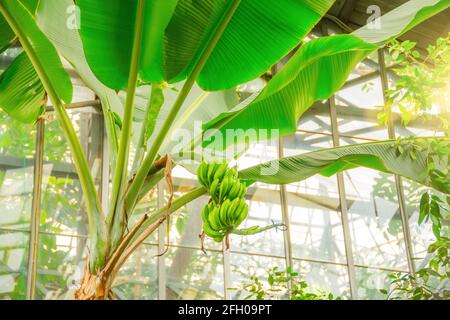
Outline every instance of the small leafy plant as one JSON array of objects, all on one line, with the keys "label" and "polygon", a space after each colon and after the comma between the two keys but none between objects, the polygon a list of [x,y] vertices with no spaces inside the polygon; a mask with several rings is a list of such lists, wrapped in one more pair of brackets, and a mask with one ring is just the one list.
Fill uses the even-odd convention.
[{"label": "small leafy plant", "polygon": [[432,258],[428,261],[427,265],[419,270],[414,274],[396,272],[389,275],[390,283],[390,288],[381,290],[381,292],[387,296],[387,299],[398,300],[446,300],[450,299],[450,289],[448,285],[448,279],[450,276],[450,272],[449,268],[450,264],[448,253],[450,246],[450,239],[446,237],[442,237],[431,245],[428,249],[428,253],[432,254]]},{"label": "small leafy plant", "polygon": [[284,271],[280,271],[278,267],[274,267],[267,271],[267,279],[264,281],[260,280],[257,276],[253,276],[247,281],[243,282],[240,289],[248,293],[248,295],[243,299],[247,300],[251,299],[262,300],[286,299],[289,300],[340,300],[340,297],[336,297],[330,292],[326,292],[319,290],[311,290],[307,282],[302,279],[299,273],[293,271],[290,267]]},{"label": "small leafy plant", "polygon": [[450,287],[448,283],[450,275],[450,264],[449,251],[450,247],[449,228],[450,217],[449,212],[449,198],[447,197],[445,201],[437,195],[430,192],[425,192],[422,196],[420,203],[419,225],[426,223],[431,221],[433,232],[437,240],[429,246],[427,252],[429,256],[425,266],[421,268],[414,274],[397,272],[389,275],[390,285],[389,289],[382,289],[380,292],[386,295],[388,299],[399,300],[397,299],[420,300],[446,300],[450,299]]}]

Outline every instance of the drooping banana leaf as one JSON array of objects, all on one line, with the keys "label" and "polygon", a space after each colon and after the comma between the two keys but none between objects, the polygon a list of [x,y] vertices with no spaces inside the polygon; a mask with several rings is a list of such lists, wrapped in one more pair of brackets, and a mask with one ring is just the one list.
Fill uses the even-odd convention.
[{"label": "drooping banana leaf", "polygon": [[43,32],[55,46],[64,57],[73,67],[87,87],[94,91],[101,101],[105,120],[105,125],[107,133],[111,155],[114,163],[114,159],[117,152],[118,145],[118,141],[113,112],[119,115],[123,113],[122,108],[122,104],[116,92],[103,85],[95,76],[87,63],[79,33],[75,26],[67,26],[68,17],[67,13],[69,8],[74,5],[73,0],[47,0],[40,2],[36,12],[36,19],[38,24]]},{"label": "drooping banana leaf", "polygon": [[[448,194],[449,190],[443,189],[441,185],[433,182],[428,173],[428,166],[430,153],[428,147],[421,150],[414,150],[414,155],[399,152],[397,140],[390,140],[325,149],[272,161],[240,171],[239,178],[252,181],[257,181],[270,184],[286,184],[304,180],[314,175],[319,174],[326,176],[331,176],[340,172],[358,167],[364,167],[388,173],[396,174],[426,186],[431,187]],[[410,142],[411,144],[430,145],[431,141],[450,142],[449,138],[418,138]],[[440,158],[449,168],[448,156]]]},{"label": "drooping banana leaf", "polygon": [[28,57],[25,53],[21,53],[9,66],[0,77],[0,108],[7,112],[13,118],[25,123],[33,123],[44,112],[45,96],[45,90],[33,66]]},{"label": "drooping banana leaf", "polygon": [[[77,0],[81,13],[81,25],[80,32],[87,60],[96,77],[108,87],[119,90],[125,89],[128,81],[131,59],[132,46],[137,7],[137,0],[113,0],[109,1],[97,0]],[[175,8],[177,0],[152,1],[145,1],[144,23],[141,59],[140,64],[140,79],[146,82],[159,82],[164,80],[163,61],[163,52],[164,32]]]},{"label": "drooping banana leaf", "polygon": [[[299,43],[329,9],[335,1],[328,0],[277,0],[242,0],[232,19],[198,78],[199,85],[206,90],[225,90],[255,78],[266,71]],[[167,77],[171,81],[184,79],[191,71],[216,27],[227,7],[233,1],[227,0],[206,0],[200,1],[180,0],[169,25],[166,31],[165,66]]]},{"label": "drooping banana leaf", "polygon": [[[12,31],[4,17],[0,15],[0,53],[7,49],[16,39],[16,34]],[[28,9],[31,14],[34,14],[34,12],[36,8],[39,1],[40,0],[16,0],[19,1]]]},{"label": "drooping banana leaf", "polygon": [[[267,130],[278,129],[281,135],[294,134],[299,117],[310,108],[315,101],[329,98],[335,92],[341,88],[357,63],[379,47],[353,35],[336,35],[312,40],[304,44],[284,67],[270,82],[260,94],[243,103],[230,112],[223,113],[210,122],[205,124],[204,130],[219,130],[224,137],[227,129],[234,130],[240,129],[247,130],[252,129],[257,131],[257,139],[261,139],[259,129]],[[390,21],[386,25],[382,24],[382,28],[389,28],[380,39],[384,41],[403,33],[426,19],[443,10],[449,6],[449,0],[442,0],[430,8],[429,1],[411,1],[416,11],[416,15],[408,14],[403,15],[408,18],[396,21],[401,25],[398,29],[393,27],[396,17],[405,10],[410,14],[411,8],[410,2],[398,8],[395,15],[389,15],[382,21]],[[221,147],[208,141],[203,145],[216,148]],[[222,149],[228,147],[234,141],[227,141],[223,144]],[[356,34],[367,34],[364,32],[357,32]],[[263,135],[267,139],[268,135]]]}]

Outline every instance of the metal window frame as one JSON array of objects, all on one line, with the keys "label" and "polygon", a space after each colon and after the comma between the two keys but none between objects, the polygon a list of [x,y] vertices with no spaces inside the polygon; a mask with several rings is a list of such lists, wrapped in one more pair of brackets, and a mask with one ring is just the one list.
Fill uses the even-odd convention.
[{"label": "metal window frame", "polygon": [[[399,175],[394,175],[397,195],[401,219],[403,236],[404,236],[405,248],[409,271],[411,274],[415,274],[415,265],[413,259],[413,247],[411,239],[409,221],[408,219],[404,191],[402,179]],[[385,59],[385,49],[381,47],[378,51],[378,62],[383,95],[383,100],[386,106],[388,105],[388,98],[386,93],[389,88],[388,74]],[[390,116],[391,110],[389,110],[388,123],[388,131],[389,139],[396,139],[396,135],[394,123],[392,117]]]}]

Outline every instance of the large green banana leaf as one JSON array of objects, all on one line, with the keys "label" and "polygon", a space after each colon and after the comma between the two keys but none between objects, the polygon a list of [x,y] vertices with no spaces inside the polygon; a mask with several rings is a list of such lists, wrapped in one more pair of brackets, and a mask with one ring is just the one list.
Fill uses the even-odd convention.
[{"label": "large green banana leaf", "polygon": [[0,107],[8,113],[11,117],[16,119],[25,123],[32,123],[44,112],[45,94],[45,90],[31,62],[26,54],[22,53],[15,59],[0,77]]},{"label": "large green banana leaf", "polygon": [[[259,129],[267,130],[278,129],[281,135],[286,135],[294,133],[298,119],[316,101],[328,98],[343,85],[356,64],[379,47],[353,35],[336,35],[312,40],[303,45],[280,72],[275,76],[259,95],[255,96],[239,105],[234,110],[222,114],[204,126],[204,130],[220,130],[224,137],[228,129],[234,130],[241,129],[245,130],[256,129],[259,138]],[[388,40],[405,32],[427,18],[443,10],[449,6],[449,0],[442,0],[430,8],[429,1],[410,1],[396,10],[396,14],[388,14],[383,20],[389,29],[383,31],[383,36],[380,40]],[[398,20],[400,28],[394,28],[396,18],[405,10],[410,13],[412,4],[415,9],[415,15],[409,14],[403,14],[408,18]],[[226,141],[221,148],[229,146],[234,141]],[[218,148],[219,146],[210,144],[210,147]],[[363,35],[367,32],[358,32],[356,34]]]},{"label": "large green banana leaf", "polygon": [[[420,151],[415,150],[413,158],[409,153],[399,153],[397,141],[391,140],[326,149],[284,158],[272,161],[240,171],[239,176],[243,179],[253,181],[258,181],[271,184],[286,184],[298,181],[304,180],[314,175],[319,174],[326,176],[330,176],[340,172],[358,167],[364,167],[388,173],[397,174],[411,180],[427,186],[432,187],[447,194],[449,190],[443,190],[440,185],[434,184],[428,175],[428,151],[427,147]],[[436,140],[450,142],[450,139],[444,138],[416,138],[421,143]],[[447,158],[447,168],[448,166],[448,156]]]},{"label": "large green banana leaf", "polygon": [[113,112],[119,115],[123,113],[122,103],[115,91],[108,88],[99,81],[95,76],[87,63],[79,33],[76,29],[67,27],[67,9],[74,5],[73,0],[48,0],[40,2],[36,12],[36,20],[41,29],[58,50],[73,67],[85,84],[100,98],[105,118],[105,124],[111,153],[113,160],[117,152],[118,144],[116,130],[113,117]]},{"label": "large green banana leaf", "polygon": [[[335,0],[241,0],[237,10],[200,75],[198,80],[201,86],[208,90],[218,90],[227,89],[256,77],[263,73],[300,42],[303,38],[329,9]],[[173,82],[180,81],[187,77],[207,45],[228,7],[237,0],[172,0],[168,1],[146,1],[142,57],[140,67],[140,79],[146,82],[156,82],[165,79]],[[88,62],[99,79],[108,86],[115,89],[124,89],[127,83],[130,61],[134,26],[136,14],[137,0],[129,0],[126,5],[121,0],[114,0],[106,2],[99,0],[78,0],[77,4],[81,10],[81,35]]]},{"label": "large green banana leaf", "polygon": [[[11,44],[15,41],[16,37],[15,33],[11,29],[8,24],[4,17],[0,15],[0,53],[7,49]],[[16,0],[19,1],[28,9],[31,14],[34,14],[34,12],[39,1],[40,0]]]},{"label": "large green banana leaf", "polygon": [[[137,0],[111,0],[107,1],[101,0],[77,0],[81,13],[81,27],[80,32],[87,60],[91,68],[100,81],[109,87],[115,89],[125,89],[127,85],[131,61],[132,44],[137,10]],[[163,61],[163,52],[164,32],[175,8],[177,0],[151,0],[145,2],[144,24],[141,59],[140,64],[140,79],[147,82],[159,82],[164,80]]]},{"label": "large green banana leaf", "polygon": [[[306,43],[281,71],[268,84],[257,97],[250,97],[250,101],[245,101],[230,112],[224,113],[205,125],[204,129],[209,130],[219,127],[224,137],[227,129],[255,129],[259,138],[260,130],[279,129],[280,135],[286,135],[295,132],[299,117],[317,100],[326,99],[342,86],[357,63],[377,47],[367,43],[353,36],[345,35],[319,38]],[[227,140],[228,144],[233,142]]]},{"label": "large green banana leaf", "polygon": [[[206,90],[222,90],[227,89],[255,78],[267,70],[301,41],[328,10],[334,2],[329,0],[277,0],[242,0],[232,19],[198,78],[199,85]],[[169,80],[182,80],[190,73],[216,27],[226,7],[233,1],[225,0],[208,0],[200,1],[180,0],[166,32],[165,68]]]}]

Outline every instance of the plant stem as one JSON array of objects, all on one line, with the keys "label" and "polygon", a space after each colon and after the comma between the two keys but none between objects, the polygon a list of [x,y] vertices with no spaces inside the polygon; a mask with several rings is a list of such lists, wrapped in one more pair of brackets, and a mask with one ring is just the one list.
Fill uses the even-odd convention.
[{"label": "plant stem", "polygon": [[139,138],[136,148],[135,158],[134,158],[131,172],[133,173],[138,167],[142,161],[143,158],[145,153],[145,149],[144,144],[146,143],[145,138],[145,134],[152,101],[153,93],[152,95],[153,88],[153,84],[150,90],[150,94],[148,102],[146,107],[145,114],[142,125],[140,129]]},{"label": "plant stem", "polygon": [[139,140],[136,149],[136,153],[132,168],[132,173],[136,172],[137,169],[141,164],[145,154],[146,146],[148,140],[151,136],[154,130],[156,122],[164,101],[163,85],[160,83],[153,83],[151,88],[144,120],[140,131]]},{"label": "plant stem", "polygon": [[233,229],[230,233],[238,235],[244,235],[242,236],[252,235],[264,232],[271,229],[276,228],[287,227],[283,224],[275,224],[271,225],[263,227],[257,227],[245,229]]},{"label": "plant stem", "polygon": [[72,123],[61,101],[53,84],[44,67],[41,63],[34,49],[30,38],[23,32],[21,28],[0,1],[0,12],[18,37],[23,48],[34,67],[53,105],[57,117],[65,136],[68,141],[75,166],[85,199],[89,223],[89,233],[91,241],[91,254],[90,265],[91,271],[101,267],[105,261],[108,250],[108,232],[101,205],[92,175],[91,176],[90,168]]},{"label": "plant stem", "polygon": [[127,179],[129,152],[131,140],[131,134],[135,95],[138,77],[140,59],[141,55],[145,0],[138,0],[136,21],[135,25],[131,64],[128,81],[127,94],[118,153],[113,180],[111,196],[111,206],[108,220],[111,236],[111,249],[114,250],[116,245],[120,242],[124,228],[123,198]]},{"label": "plant stem", "polygon": [[37,133],[36,138],[36,152],[34,162],[33,187],[31,224],[30,241],[28,253],[27,293],[27,300],[34,300],[35,298],[37,267],[37,260],[38,246],[39,232],[41,208],[42,185],[43,171],[44,147],[45,123],[45,119],[41,117],[38,120],[36,124]]},{"label": "plant stem", "polygon": [[234,0],[230,4],[216,30],[212,34],[210,40],[198,59],[193,70],[186,81],[171,110],[164,122],[155,140],[136,175],[134,180],[131,185],[128,193],[126,202],[133,208],[134,208],[139,191],[142,186],[149,171],[166,136],[170,130],[170,128],[195,82],[198,76],[202,70],[233,16],[239,5],[242,0]]}]

